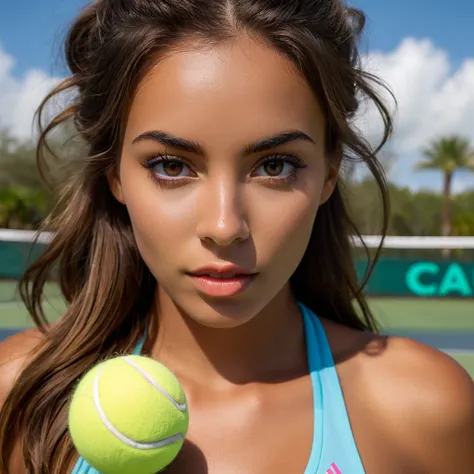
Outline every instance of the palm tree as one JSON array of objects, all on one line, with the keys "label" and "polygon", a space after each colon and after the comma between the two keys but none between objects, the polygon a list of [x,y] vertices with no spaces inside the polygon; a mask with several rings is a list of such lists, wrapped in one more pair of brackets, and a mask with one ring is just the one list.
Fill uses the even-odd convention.
[{"label": "palm tree", "polygon": [[443,196],[444,200],[443,206],[442,225],[442,235],[447,236],[451,235],[452,229],[452,211],[451,206],[452,183],[454,172],[463,170],[474,171],[474,152],[471,148],[468,140],[462,137],[456,136],[452,136],[439,139],[432,142],[429,147],[422,151],[425,159],[417,164],[418,170],[437,170],[442,172],[444,176]]}]

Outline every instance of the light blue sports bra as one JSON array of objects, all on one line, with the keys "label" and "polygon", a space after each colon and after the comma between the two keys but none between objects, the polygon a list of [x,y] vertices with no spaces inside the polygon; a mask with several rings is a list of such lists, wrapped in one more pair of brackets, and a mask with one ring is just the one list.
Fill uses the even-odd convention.
[{"label": "light blue sports bra", "polygon": [[[340,384],[326,335],[321,323],[311,310],[301,304],[300,305],[304,321],[309,367],[313,390],[314,410],[314,429],[312,449],[304,474],[365,474],[353,435],[350,424]],[[79,457],[72,474],[102,474],[93,468],[83,459]],[[136,347],[134,353],[141,354],[143,342]]]}]

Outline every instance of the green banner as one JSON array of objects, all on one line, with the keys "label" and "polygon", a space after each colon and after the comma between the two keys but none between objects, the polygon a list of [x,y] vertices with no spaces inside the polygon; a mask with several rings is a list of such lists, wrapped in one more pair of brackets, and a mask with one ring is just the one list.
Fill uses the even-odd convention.
[{"label": "green banner", "polygon": [[[366,288],[366,294],[373,295],[448,298],[474,298],[474,262],[469,262],[403,259],[391,259],[385,258],[378,261]],[[366,262],[360,262],[357,266],[357,270],[360,277],[364,275],[367,266]]]},{"label": "green banner", "polygon": [[[366,288],[366,294],[376,296],[453,298],[474,298],[474,262],[447,261],[394,258],[382,258],[378,263],[374,270]],[[33,247],[30,242],[10,242],[0,241],[0,278],[7,279],[16,279],[24,272],[28,265],[38,257],[45,248],[45,244],[38,244]],[[362,279],[367,266],[367,262],[361,261],[356,264],[358,275]]]},{"label": "green banner", "polygon": [[35,259],[37,259],[47,246],[44,244],[37,244],[33,246],[31,242],[16,242],[0,241],[0,279],[17,279]]}]

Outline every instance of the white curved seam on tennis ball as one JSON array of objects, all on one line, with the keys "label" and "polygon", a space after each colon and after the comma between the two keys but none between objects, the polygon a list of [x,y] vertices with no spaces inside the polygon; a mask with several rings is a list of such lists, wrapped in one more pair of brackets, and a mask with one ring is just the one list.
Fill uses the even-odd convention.
[{"label": "white curved seam on tennis ball", "polygon": [[159,441],[151,443],[141,443],[129,438],[119,431],[108,419],[101,405],[99,393],[99,379],[103,368],[101,368],[96,375],[94,382],[93,393],[94,403],[97,410],[102,421],[111,434],[128,446],[140,450],[149,450],[161,448],[183,439],[183,434],[177,434]]},{"label": "white curved seam on tennis ball", "polygon": [[181,404],[178,402],[164,389],[142,368],[131,359],[127,356],[125,356],[124,359],[126,361],[142,374],[170,403],[178,410],[184,412],[186,409],[186,403]]}]

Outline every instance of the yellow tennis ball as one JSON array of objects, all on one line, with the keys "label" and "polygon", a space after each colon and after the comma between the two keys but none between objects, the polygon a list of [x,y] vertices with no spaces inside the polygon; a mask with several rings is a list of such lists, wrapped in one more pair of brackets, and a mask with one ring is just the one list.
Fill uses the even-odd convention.
[{"label": "yellow tennis ball", "polygon": [[104,474],[155,474],[171,463],[181,449],[187,432],[189,419],[186,397],[182,387],[172,372],[163,365],[152,359],[143,356],[131,355],[110,359],[95,366],[82,378],[73,394],[69,410],[69,431],[73,442],[80,455],[93,467]]}]

